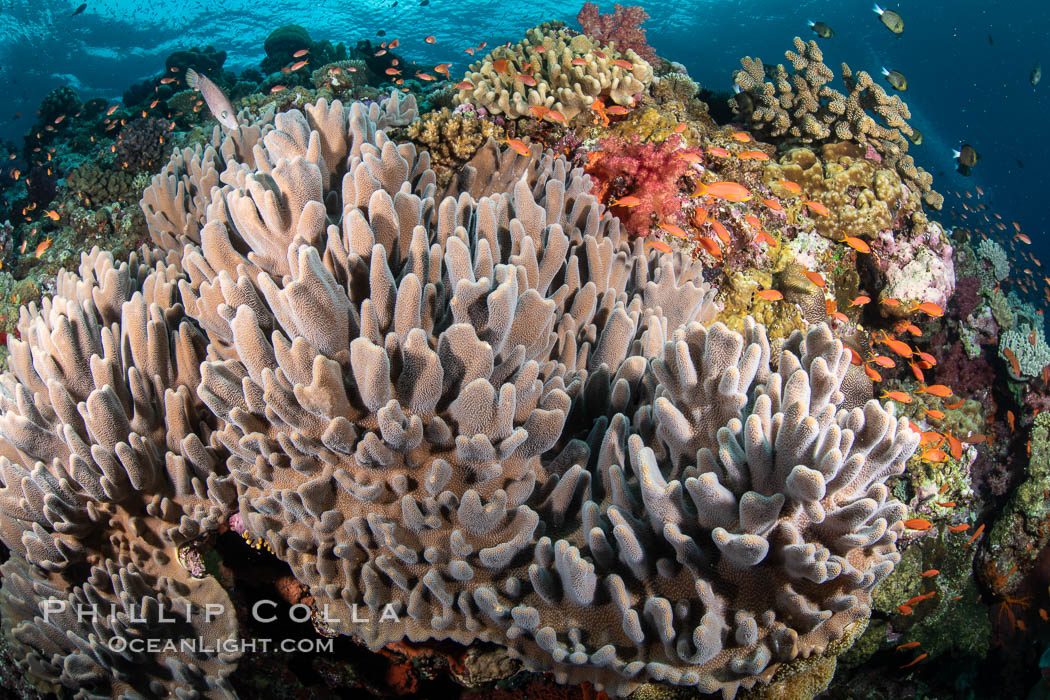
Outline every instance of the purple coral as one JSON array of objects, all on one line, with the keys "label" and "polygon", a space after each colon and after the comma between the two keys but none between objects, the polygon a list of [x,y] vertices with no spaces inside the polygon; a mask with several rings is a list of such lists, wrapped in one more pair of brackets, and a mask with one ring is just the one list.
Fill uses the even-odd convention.
[{"label": "purple coral", "polygon": [[646,30],[640,26],[650,18],[642,6],[633,6],[625,7],[619,4],[614,5],[614,12],[610,14],[600,14],[598,4],[586,2],[578,14],[577,19],[584,33],[604,44],[615,42],[616,49],[621,52],[632,49],[643,59],[652,64],[657,61],[656,51],[647,43]]}]

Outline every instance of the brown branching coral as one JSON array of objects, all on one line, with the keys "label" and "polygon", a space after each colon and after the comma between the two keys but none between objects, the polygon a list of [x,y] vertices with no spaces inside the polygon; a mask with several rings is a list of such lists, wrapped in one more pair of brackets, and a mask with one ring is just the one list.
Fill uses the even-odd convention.
[{"label": "brown branching coral", "polygon": [[431,165],[437,175],[439,185],[443,188],[448,185],[455,171],[474,156],[490,137],[502,141],[506,135],[505,129],[493,122],[480,118],[472,113],[454,113],[447,108],[425,114],[409,125],[406,130],[408,137],[422,148],[428,150],[431,156]]},{"label": "brown branching coral", "polygon": [[[125,278],[105,270],[62,285],[62,293],[96,304],[111,336],[85,372],[88,352],[59,354],[47,387],[64,440],[104,441],[121,456],[146,434],[167,459],[145,477],[134,468],[119,495],[137,508],[142,493],[165,495],[186,513],[173,530],[165,512],[137,524],[175,544],[191,531],[207,533],[230,501],[228,485],[235,482],[238,515],[251,538],[264,540],[328,614],[327,627],[379,646],[408,640],[488,641],[563,682],[589,681],[618,695],[653,680],[727,694],[768,681],[785,662],[822,653],[868,614],[872,588],[893,569],[904,508],[884,485],[916,447],[917,435],[874,400],[843,409],[849,353],[824,325],[790,336],[775,362],[764,327],[747,320],[740,335],[713,321],[715,306],[699,265],[680,254],[662,255],[629,237],[590,193],[588,178],[548,151],[523,158],[488,141],[441,196],[428,152],[394,143],[378,125],[387,112],[322,101],[276,117],[246,161],[227,156],[194,240],[164,228],[164,263]],[[198,440],[166,425],[159,407],[99,432],[77,429],[103,413],[89,392],[118,392],[108,360],[118,349],[143,369],[142,391],[168,386],[166,410],[201,411],[200,420],[174,420],[177,428],[199,427]],[[1,533],[40,517],[23,511],[40,503],[65,514],[67,483],[44,472],[63,463],[3,475]],[[38,379],[25,371],[9,383],[0,423],[10,444],[39,452],[53,437],[30,440],[16,430],[41,403]],[[136,548],[124,559],[140,566],[146,553],[164,563],[165,545]],[[116,396],[107,415],[150,405]],[[192,458],[197,480],[165,479]],[[10,588],[25,607],[38,604],[27,587]],[[156,302],[146,326],[137,291]],[[46,486],[56,495],[46,501],[32,489]],[[60,328],[59,338],[92,336]],[[103,450],[86,451],[104,467]],[[54,664],[74,653],[62,646]],[[30,651],[43,641],[23,636]],[[82,462],[69,458],[75,480]]]},{"label": "brown branching coral", "polygon": [[932,176],[914,164],[914,160],[907,154],[908,138],[915,133],[907,121],[911,116],[907,106],[899,96],[889,94],[864,71],[853,72],[846,63],[842,63],[842,76],[847,95],[827,86],[834,78],[834,72],[823,63],[823,56],[815,41],[805,42],[797,36],[794,40],[795,50],[784,53],[794,70],[789,74],[782,63],[772,70],[771,80],[767,80],[767,68],[759,58],[746,57],[741,60],[742,68],[734,74],[734,80],[743,91],[731,100],[732,107],[746,119],[757,132],[776,137],[785,136],[794,141],[804,143],[824,143],[832,140],[852,141],[873,149],[887,166],[896,169],[901,178],[922,195],[927,204],[939,210],[944,198],[932,190]]},{"label": "brown branching coral", "polygon": [[[607,104],[633,105],[633,96],[644,91],[652,80],[653,68],[630,48],[621,53],[585,35],[574,34],[555,25],[542,25],[526,31],[526,39],[510,47],[498,47],[468,68],[465,78],[473,87],[460,90],[455,98],[456,105],[467,103],[513,119],[530,116],[529,107],[542,106],[559,111],[569,120],[589,109],[596,98],[603,97]],[[620,67],[615,61],[625,61],[631,64],[630,68]]]}]

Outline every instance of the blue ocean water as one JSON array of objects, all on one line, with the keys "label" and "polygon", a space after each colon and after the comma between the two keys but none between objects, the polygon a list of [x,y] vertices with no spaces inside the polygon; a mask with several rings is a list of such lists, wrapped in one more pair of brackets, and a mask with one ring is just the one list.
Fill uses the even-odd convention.
[{"label": "blue ocean water", "polygon": [[[1050,80],[1033,87],[1028,78],[1034,63],[1044,58],[1050,70],[1050,7],[1042,0],[1019,0],[1007,6],[973,0],[931,0],[887,3],[906,21],[903,34],[895,35],[882,26],[867,0],[844,2],[705,2],[647,3],[649,41],[660,55],[683,64],[707,90],[728,90],[740,56],[758,56],[768,63],[781,62],[793,36],[815,37],[805,21],[826,21],[837,34],[819,41],[829,66],[843,61],[877,76],[882,66],[902,72],[910,82],[904,97],[926,142],[910,149],[918,164],[934,174],[934,188],[946,195],[946,209],[961,201],[951,193],[982,187],[990,211],[998,211],[1007,222],[1017,221],[1032,240],[1036,256],[1050,251],[1043,233],[1050,229],[1050,216],[1045,205],[1050,144],[1041,131],[1050,110]],[[525,29],[552,18],[572,23],[582,3],[535,0],[505,0],[497,5],[483,0],[382,0],[289,0],[269,4],[236,0],[186,1],[89,0],[83,13],[73,16],[80,0],[0,0],[0,94],[4,95],[0,137],[19,142],[44,94],[58,85],[70,84],[86,99],[99,96],[117,100],[128,85],[163,71],[165,57],[177,49],[209,44],[229,53],[225,68],[236,71],[259,66],[267,33],[282,24],[299,23],[315,38],[354,44],[360,39],[401,38],[401,53],[419,63],[453,62],[452,75],[473,60],[463,50],[486,40],[491,45],[518,40]],[[951,151],[966,142],[976,147],[981,160],[969,178],[956,173]],[[437,44],[423,43],[425,35],[435,35]],[[602,2],[602,11],[612,11],[612,3]]]}]

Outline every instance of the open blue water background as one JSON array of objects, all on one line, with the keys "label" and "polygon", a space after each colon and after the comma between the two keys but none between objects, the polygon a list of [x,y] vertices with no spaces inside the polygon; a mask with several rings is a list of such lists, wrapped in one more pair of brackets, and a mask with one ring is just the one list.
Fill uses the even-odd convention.
[{"label": "open blue water background", "polygon": [[[1050,144],[1050,75],[1034,88],[1028,76],[1037,59],[1050,71],[1050,4],[1044,0],[1017,0],[1008,4],[973,0],[908,0],[884,5],[901,13],[906,29],[898,38],[883,26],[867,0],[789,2],[764,0],[746,2],[682,0],[677,2],[643,3],[652,18],[645,26],[659,55],[682,63],[705,88],[727,90],[742,55],[760,56],[767,62],[781,62],[795,35],[814,39],[806,19],[826,21],[837,34],[819,43],[836,74],[841,60],[877,76],[882,66],[902,72],[910,82],[904,97],[912,112],[912,123],[925,133],[925,143],[910,150],[918,163],[934,174],[934,188],[946,195],[946,208],[959,200],[951,193],[980,185],[991,210],[1000,212],[1006,222],[1018,221],[1034,243],[1030,251],[1043,258],[1050,248],[1045,236],[1050,229]],[[454,61],[453,78],[471,59],[462,50],[486,40],[491,45],[520,39],[525,29],[551,18],[572,23],[582,3],[547,0],[432,0],[424,7],[416,0],[383,1],[335,0],[181,0],[89,0],[85,13],[71,17],[80,0],[0,0],[0,137],[20,142],[42,97],[55,86],[70,84],[86,99],[101,96],[115,101],[130,84],[163,71],[165,56],[177,49],[209,44],[229,53],[225,68],[237,71],[258,65],[267,33],[282,24],[297,23],[308,29],[312,37],[353,44],[383,29],[386,39],[399,38],[404,56],[423,63]],[[955,173],[951,150],[963,143],[971,143],[982,157],[970,178]],[[422,42],[429,33],[439,40],[434,46]],[[602,11],[612,11],[612,3],[601,2]]]}]

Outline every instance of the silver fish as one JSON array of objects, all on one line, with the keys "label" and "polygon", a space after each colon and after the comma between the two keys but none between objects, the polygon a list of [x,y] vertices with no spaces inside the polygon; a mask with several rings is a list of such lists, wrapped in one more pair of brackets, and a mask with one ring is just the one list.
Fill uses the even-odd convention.
[{"label": "silver fish", "polygon": [[186,72],[186,82],[192,88],[200,91],[211,112],[221,125],[229,129],[236,129],[239,125],[234,114],[232,105],[227,97],[217,85],[208,78],[198,73],[193,68],[188,68]]},{"label": "silver fish", "polygon": [[1041,79],[1042,75],[1041,63],[1037,62],[1033,68],[1030,74],[1030,83],[1034,86],[1038,85]]}]

